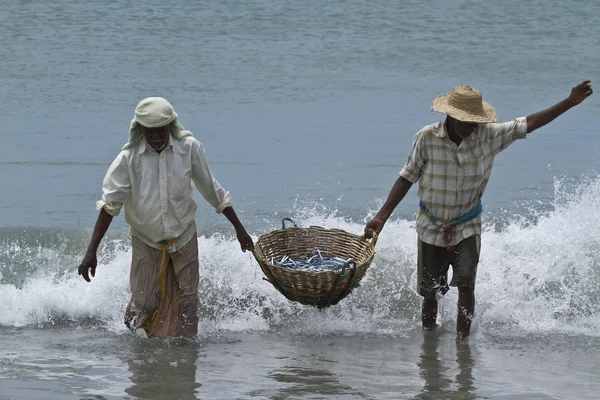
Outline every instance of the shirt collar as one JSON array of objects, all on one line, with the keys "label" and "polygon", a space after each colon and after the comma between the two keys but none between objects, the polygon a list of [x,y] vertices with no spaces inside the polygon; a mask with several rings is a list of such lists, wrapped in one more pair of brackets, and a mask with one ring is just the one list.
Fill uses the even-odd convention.
[{"label": "shirt collar", "polygon": [[[446,138],[450,139],[446,129],[446,119],[445,119],[435,124],[434,123],[434,127],[433,132],[436,137],[442,138]],[[475,140],[478,135],[479,131],[484,124],[478,124],[473,133],[463,140],[464,143],[464,141]]]},{"label": "shirt collar", "polygon": [[445,123],[445,119],[435,124],[433,131],[433,132],[435,136],[440,138],[449,137],[445,127]]}]

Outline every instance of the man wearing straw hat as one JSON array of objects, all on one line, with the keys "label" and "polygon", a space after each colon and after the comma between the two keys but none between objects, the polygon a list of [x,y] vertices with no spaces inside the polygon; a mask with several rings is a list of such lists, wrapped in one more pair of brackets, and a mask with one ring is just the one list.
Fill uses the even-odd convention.
[{"label": "man wearing straw hat", "polygon": [[521,117],[509,122],[496,124],[497,118],[495,109],[483,100],[480,90],[467,86],[455,87],[450,94],[439,95],[432,103],[431,110],[446,114],[445,120],[425,127],[416,134],[408,159],[382,208],[365,227],[365,235],[370,238],[374,232],[379,233],[395,208],[415,182],[419,181],[418,193],[420,201],[416,224],[418,239],[418,258],[417,289],[423,298],[422,311],[422,324],[424,329],[430,330],[436,328],[437,306],[437,294],[443,295],[448,291],[447,274],[449,266],[453,266],[453,277],[450,285],[458,288],[459,295],[458,299],[457,334],[461,337],[468,337],[474,312],[474,288],[480,249],[482,197],[489,178],[495,156],[515,141],[552,121],[571,108],[579,104],[594,92],[589,81],[584,81],[573,88],[566,99],[549,108],[526,117]]},{"label": "man wearing straw hat", "polygon": [[198,326],[198,297],[199,269],[197,235],[195,221],[196,205],[192,196],[192,181],[207,202],[232,223],[243,252],[253,248],[253,242],[232,207],[230,197],[213,176],[202,144],[178,122],[178,117],[169,101],[159,97],[151,97],[143,100],[136,106],[134,119],[130,123],[129,139],[108,170],[104,179],[102,199],[96,203],[100,211],[87,252],[77,272],[87,281],[95,276],[98,247],[112,220],[124,205],[126,222],[131,226],[132,260],[130,275],[131,299],[127,307],[125,321],[129,329],[142,328],[153,337],[196,336]]}]

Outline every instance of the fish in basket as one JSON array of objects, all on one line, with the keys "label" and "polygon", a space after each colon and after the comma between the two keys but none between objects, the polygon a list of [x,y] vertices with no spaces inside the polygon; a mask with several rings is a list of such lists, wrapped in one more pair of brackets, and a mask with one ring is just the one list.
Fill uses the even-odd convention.
[{"label": "fish in basket", "polygon": [[[360,283],[375,255],[374,249],[377,239],[376,235],[370,242],[363,236],[356,235],[340,229],[328,229],[316,226],[301,229],[289,218],[283,218],[282,229],[270,232],[259,237],[254,247],[253,254],[268,281],[282,294],[288,299],[302,304],[325,308],[336,304],[347,296]],[[293,223],[294,227],[286,227],[285,222]]]}]

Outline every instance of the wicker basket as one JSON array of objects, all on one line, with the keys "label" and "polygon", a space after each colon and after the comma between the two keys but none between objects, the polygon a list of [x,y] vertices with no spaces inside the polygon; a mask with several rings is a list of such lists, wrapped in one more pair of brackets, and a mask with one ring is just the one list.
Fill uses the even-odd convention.
[{"label": "wicker basket", "polygon": [[[285,221],[294,222],[286,217],[282,222],[282,229],[271,232],[261,236],[256,243],[253,253],[268,281],[289,300],[322,308],[328,307],[337,303],[348,295],[358,284],[364,276],[375,255],[374,248],[376,241],[376,236],[370,242],[362,236],[355,235],[340,229],[327,229],[316,226],[305,228],[291,227],[286,229]],[[338,271],[327,271],[313,272],[302,270],[296,270],[271,264],[272,258],[281,259],[284,255],[294,258],[312,255],[318,250],[327,255],[354,259],[355,263],[351,262]]]}]

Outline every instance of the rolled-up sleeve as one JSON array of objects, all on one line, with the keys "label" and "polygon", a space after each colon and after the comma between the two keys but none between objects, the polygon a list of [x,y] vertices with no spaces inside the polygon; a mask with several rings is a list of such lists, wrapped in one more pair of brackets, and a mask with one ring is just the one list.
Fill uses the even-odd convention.
[{"label": "rolled-up sleeve", "polygon": [[488,130],[488,136],[490,139],[491,149],[494,154],[498,154],[517,140],[526,138],[528,129],[526,117],[520,117],[511,121],[498,124],[489,124],[486,126]]},{"label": "rolled-up sleeve", "polygon": [[103,180],[102,193],[102,199],[96,202],[96,209],[99,210],[103,208],[106,212],[112,216],[118,216],[123,205],[131,192],[131,183],[127,161],[126,151],[122,151],[115,159],[109,168]]},{"label": "rolled-up sleeve", "polygon": [[230,194],[223,189],[212,174],[206,154],[202,145],[199,141],[195,141],[192,147],[192,178],[196,187],[206,201],[214,207],[217,213],[222,213],[224,209],[232,206]]},{"label": "rolled-up sleeve", "polygon": [[421,131],[416,134],[413,142],[413,146],[409,154],[407,163],[400,172],[400,176],[412,183],[416,183],[420,179],[426,160],[423,153],[423,142],[422,144],[423,136],[423,132]]}]

